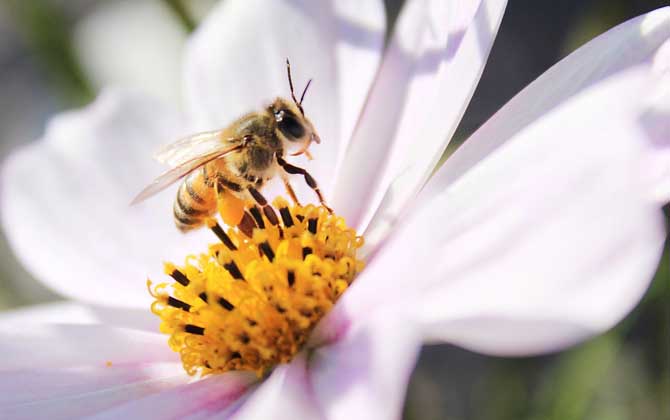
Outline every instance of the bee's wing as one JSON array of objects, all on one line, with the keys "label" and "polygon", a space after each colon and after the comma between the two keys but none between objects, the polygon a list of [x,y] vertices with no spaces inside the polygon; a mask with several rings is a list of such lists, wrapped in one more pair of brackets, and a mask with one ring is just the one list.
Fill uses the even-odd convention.
[{"label": "bee's wing", "polygon": [[173,143],[166,146],[157,152],[154,156],[155,159],[174,168],[182,165],[196,158],[204,156],[219,150],[223,147],[230,147],[232,139],[230,139],[226,130],[218,130],[214,131],[203,132],[183,138]]},{"label": "bee's wing", "polygon": [[243,148],[242,144],[231,146],[226,146],[220,143],[219,149],[203,155],[199,155],[184,161],[177,166],[165,172],[158,177],[150,184],[145,188],[132,200],[131,205],[136,204],[158,193],[180,179],[184,177],[193,171],[213,160],[220,158],[230,153],[234,152]]}]

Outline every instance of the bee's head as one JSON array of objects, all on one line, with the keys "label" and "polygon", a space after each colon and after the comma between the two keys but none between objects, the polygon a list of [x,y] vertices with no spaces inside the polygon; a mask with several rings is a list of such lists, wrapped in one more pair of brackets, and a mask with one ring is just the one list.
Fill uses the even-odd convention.
[{"label": "bee's head", "polygon": [[308,149],[312,142],[320,143],[320,139],[313,126],[310,121],[306,118],[302,103],[306,93],[311,83],[311,78],[307,83],[301,95],[299,101],[296,97],[292,80],[290,63],[287,57],[286,62],[288,79],[292,101],[282,98],[277,98],[271,107],[277,124],[277,136],[281,139],[284,146],[284,150],[298,150],[290,154],[293,156],[304,154],[310,159],[312,159]]},{"label": "bee's head", "polygon": [[320,139],[309,119],[303,113],[302,108],[292,101],[282,98],[278,98],[272,103],[271,107],[276,123],[275,135],[282,141],[284,150],[293,151],[291,155],[295,156],[306,153],[309,157],[308,149],[312,142],[320,143]]}]

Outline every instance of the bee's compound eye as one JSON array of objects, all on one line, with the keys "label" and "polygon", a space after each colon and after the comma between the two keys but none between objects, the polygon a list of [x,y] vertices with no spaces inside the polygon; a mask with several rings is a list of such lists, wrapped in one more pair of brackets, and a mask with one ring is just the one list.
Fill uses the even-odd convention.
[{"label": "bee's compound eye", "polygon": [[305,129],[303,125],[295,118],[291,116],[284,115],[282,119],[278,122],[278,126],[282,133],[290,140],[298,140],[304,137],[305,133]]}]

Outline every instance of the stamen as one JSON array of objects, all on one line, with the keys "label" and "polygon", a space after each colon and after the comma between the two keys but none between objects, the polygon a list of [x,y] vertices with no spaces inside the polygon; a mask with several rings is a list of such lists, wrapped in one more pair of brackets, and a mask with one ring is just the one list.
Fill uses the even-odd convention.
[{"label": "stamen", "polygon": [[317,230],[317,219],[315,218],[313,218],[308,220],[308,229],[312,234],[316,234]]},{"label": "stamen", "polygon": [[364,242],[353,229],[348,228],[342,218],[331,214],[323,207],[309,206],[291,206],[282,198],[277,198],[272,205],[266,204],[261,208],[252,203],[245,204],[248,223],[223,229],[215,220],[207,223],[220,241],[209,246],[206,253],[188,256],[181,267],[165,263],[165,273],[175,280],[171,283],[149,284],[149,291],[155,300],[151,310],[162,319],[160,330],[170,336],[168,343],[173,350],[179,352],[185,369],[191,375],[205,375],[235,370],[254,371],[260,376],[274,368],[277,364],[289,362],[301,349],[315,326],[346,290],[364,265],[355,255]]},{"label": "stamen", "polygon": [[214,225],[210,227],[212,230],[216,235],[226,246],[229,250],[233,251],[237,250],[237,248],[234,244],[230,238],[223,230],[219,224],[214,219]]},{"label": "stamen", "polygon": [[220,299],[219,297],[218,303],[225,309],[229,311],[231,311],[235,308],[234,305],[224,298],[222,296]]},{"label": "stamen", "polygon": [[205,330],[201,327],[194,325],[190,324],[186,324],[184,327],[184,331],[191,334],[200,335],[204,335]]},{"label": "stamen", "polygon": [[235,262],[231,260],[230,262],[223,265],[224,268],[230,273],[232,277],[238,280],[244,280],[244,278],[238,267]]},{"label": "stamen", "polygon": [[291,270],[290,269],[287,273],[287,282],[289,286],[290,287],[294,285],[295,281],[295,272]]},{"label": "stamen", "polygon": [[262,252],[271,262],[274,260],[275,255],[270,245],[267,241],[266,241],[260,244],[259,243],[259,247]]},{"label": "stamen", "polygon": [[285,227],[290,227],[294,225],[289,209],[287,207],[283,207],[279,209],[282,220]]},{"label": "stamen", "polygon": [[176,269],[174,269],[170,275],[179,283],[184,286],[188,286],[188,285],[190,281],[189,280],[183,273]]},{"label": "stamen", "polygon": [[188,304],[171,296],[169,296],[167,302],[167,304],[173,307],[181,309],[187,312],[189,312],[191,305]]}]

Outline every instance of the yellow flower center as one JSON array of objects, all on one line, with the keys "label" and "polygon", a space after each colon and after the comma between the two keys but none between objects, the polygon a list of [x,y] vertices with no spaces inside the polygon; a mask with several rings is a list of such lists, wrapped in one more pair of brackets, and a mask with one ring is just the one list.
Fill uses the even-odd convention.
[{"label": "yellow flower center", "polygon": [[183,267],[166,262],[165,271],[175,282],[154,285],[148,280],[149,291],[155,299],[151,311],[162,319],[160,331],[170,335],[169,346],[180,354],[186,373],[204,375],[234,370],[247,370],[263,375],[278,364],[289,362],[299,351],[320,319],[326,314],[363,268],[363,262],[356,258],[357,249],[363,245],[363,239],[338,216],[329,214],[322,206],[290,207],[284,198],[277,198],[273,204],[281,217],[267,218],[255,206],[247,206],[247,211],[253,216],[255,227],[250,238],[236,228],[228,228],[225,232],[213,219],[209,225],[221,241],[210,245],[207,253],[187,256]]}]

